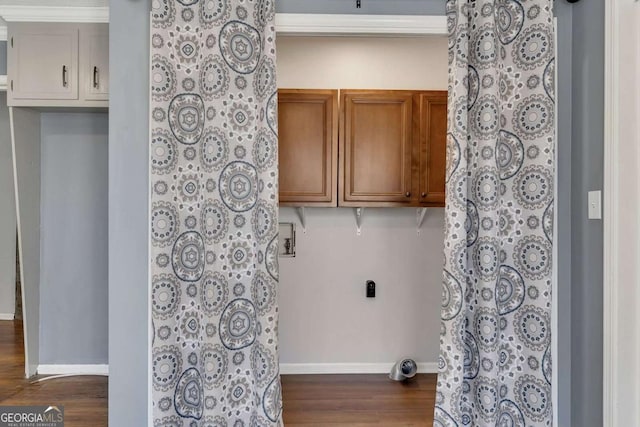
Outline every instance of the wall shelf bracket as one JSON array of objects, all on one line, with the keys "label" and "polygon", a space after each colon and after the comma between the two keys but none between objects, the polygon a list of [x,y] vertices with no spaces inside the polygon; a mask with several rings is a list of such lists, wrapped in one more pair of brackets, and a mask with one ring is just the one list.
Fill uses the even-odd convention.
[{"label": "wall shelf bracket", "polygon": [[359,237],[361,234],[362,224],[362,220],[364,212],[364,208],[363,207],[359,207],[354,209],[355,214],[356,218],[356,227],[357,225],[356,231],[356,233]]},{"label": "wall shelf bracket", "polygon": [[427,208],[417,208],[416,213],[416,215],[417,235],[420,235],[420,230],[424,220],[427,210]]},{"label": "wall shelf bracket", "polygon": [[306,212],[305,207],[296,207],[296,212],[299,218],[304,235],[307,231],[306,226]]}]

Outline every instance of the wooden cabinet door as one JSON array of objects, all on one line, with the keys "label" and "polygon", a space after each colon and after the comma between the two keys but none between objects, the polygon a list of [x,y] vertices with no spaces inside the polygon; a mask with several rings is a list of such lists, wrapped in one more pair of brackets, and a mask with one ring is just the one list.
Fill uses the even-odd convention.
[{"label": "wooden cabinet door", "polygon": [[342,108],[340,144],[340,163],[339,204],[345,206],[406,206],[412,203],[412,91],[379,91],[346,90],[341,92]]},{"label": "wooden cabinet door", "polygon": [[84,92],[83,98],[89,100],[108,100],[109,80],[109,47],[108,24],[91,24],[81,28],[80,33],[81,55],[82,81]]},{"label": "wooden cabinet door", "polygon": [[287,90],[281,89],[278,94],[279,142],[279,197],[281,206],[318,206],[333,207],[337,206],[337,186],[338,92],[333,90]]},{"label": "wooden cabinet door", "polygon": [[418,189],[420,205],[429,206],[445,206],[446,137],[447,131],[447,91],[432,91],[416,94],[417,102],[419,126],[419,184]]},{"label": "wooden cabinet door", "polygon": [[12,24],[9,28],[8,64],[9,94],[9,100],[17,99],[73,100],[78,99],[78,27],[62,24],[53,24],[32,23],[28,24]]}]

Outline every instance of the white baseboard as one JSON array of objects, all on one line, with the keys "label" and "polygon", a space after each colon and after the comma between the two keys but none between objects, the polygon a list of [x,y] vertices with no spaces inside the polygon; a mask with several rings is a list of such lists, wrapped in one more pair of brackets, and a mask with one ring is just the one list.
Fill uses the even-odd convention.
[{"label": "white baseboard", "polygon": [[39,364],[37,371],[37,375],[108,375],[108,364]]},{"label": "white baseboard", "polygon": [[15,314],[13,313],[0,313],[0,320],[14,320],[15,316]]},{"label": "white baseboard", "polygon": [[[302,374],[380,374],[389,373],[395,363],[280,363],[280,373],[285,375]],[[418,373],[438,373],[437,363],[418,363]]]}]

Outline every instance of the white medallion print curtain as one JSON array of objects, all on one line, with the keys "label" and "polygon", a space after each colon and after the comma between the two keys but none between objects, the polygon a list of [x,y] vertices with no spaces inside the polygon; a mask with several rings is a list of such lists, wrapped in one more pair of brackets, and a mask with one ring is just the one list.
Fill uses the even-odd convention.
[{"label": "white medallion print curtain", "polygon": [[551,392],[551,322],[552,236],[554,176],[554,38],[552,22],[551,0],[448,0],[447,5],[449,40],[449,118],[447,152],[447,195],[441,340],[434,426],[474,426],[535,427],[552,425]]},{"label": "white medallion print curtain", "polygon": [[152,276],[151,293],[153,337],[152,352],[153,421],[155,427],[205,427],[280,426],[281,422],[281,394],[277,348],[277,291],[278,273],[277,250],[278,213],[277,134],[277,93],[275,59],[274,0],[153,0],[151,16],[151,201]]}]

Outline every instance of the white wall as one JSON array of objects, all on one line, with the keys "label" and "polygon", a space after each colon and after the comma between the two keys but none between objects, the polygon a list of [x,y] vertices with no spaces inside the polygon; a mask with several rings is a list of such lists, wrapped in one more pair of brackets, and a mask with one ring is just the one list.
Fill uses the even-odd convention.
[{"label": "white wall", "polygon": [[[428,209],[419,237],[416,226],[416,208],[365,209],[362,235],[357,237],[354,210],[347,208],[307,208],[307,234],[302,233],[294,208],[280,208],[280,222],[297,222],[297,257],[280,259],[280,310],[279,339],[280,361],[284,364],[387,364],[407,355],[420,362],[435,365],[439,347],[440,310],[444,228],[444,208]],[[280,37],[277,42],[279,88],[447,89],[447,38]],[[376,299],[365,298],[365,281],[371,279],[377,283]],[[329,371],[343,368],[328,366]]]},{"label": "white wall", "polygon": [[[297,225],[296,258],[280,258],[280,363],[388,363],[404,356],[414,357],[418,362],[436,363],[439,345],[439,326],[443,256],[444,208],[428,209],[419,237],[417,233],[415,208],[365,209],[361,236],[356,236],[356,224],[353,209],[345,208],[307,208],[307,234]],[[280,208],[280,222],[298,222],[293,208]],[[376,299],[365,298],[365,280],[376,281]]]},{"label": "white wall", "polygon": [[16,250],[16,226],[13,169],[9,114],[6,104],[6,93],[0,93],[0,222],[0,320],[12,318],[15,312],[15,278]]},{"label": "white wall", "polygon": [[447,57],[447,38],[439,36],[417,37],[306,37],[281,36],[277,40],[277,69],[278,87],[283,88],[358,89],[421,89],[446,90],[448,78]]}]

